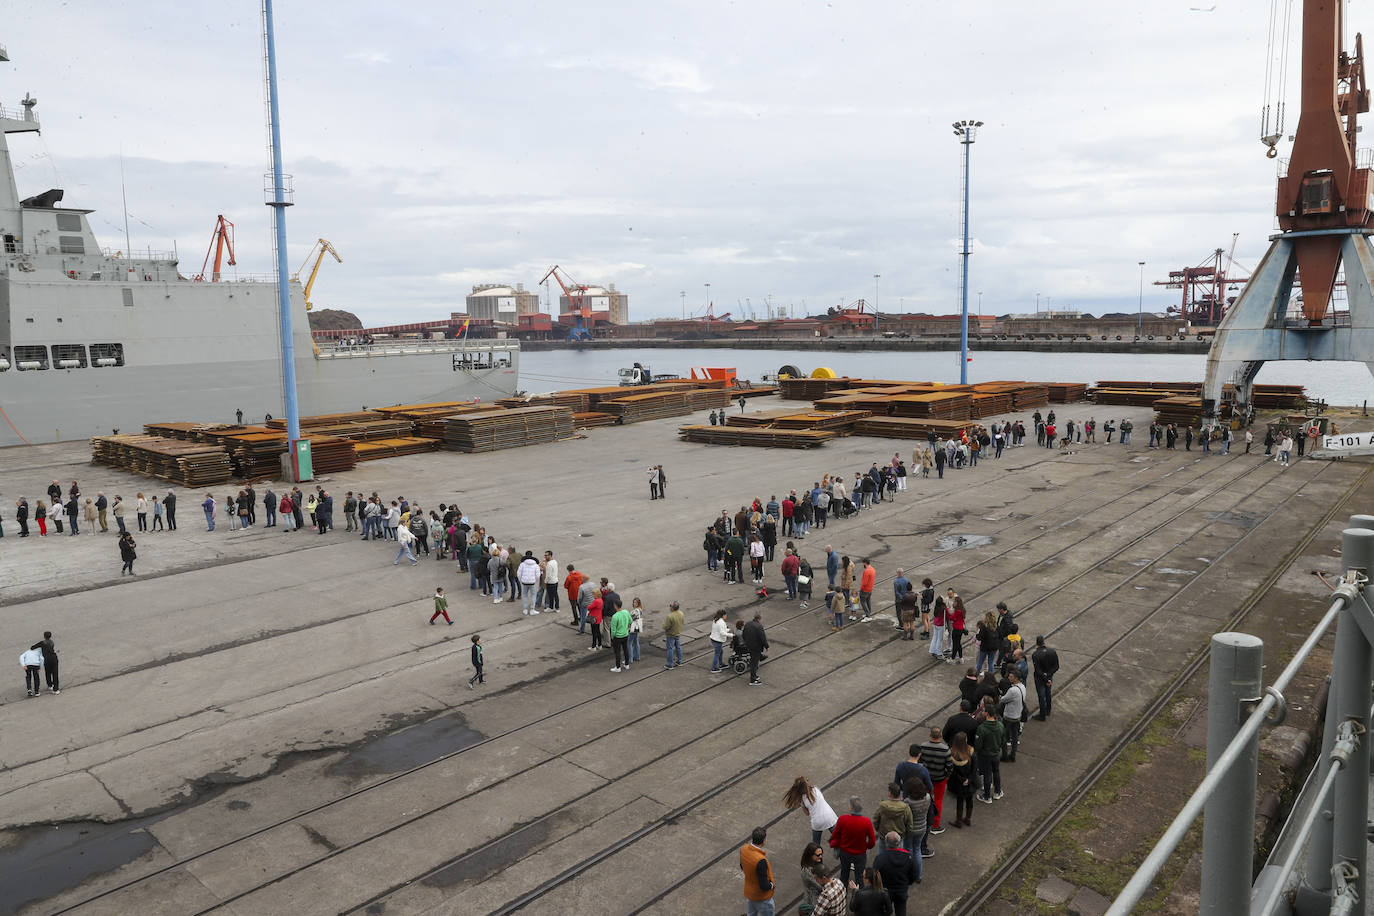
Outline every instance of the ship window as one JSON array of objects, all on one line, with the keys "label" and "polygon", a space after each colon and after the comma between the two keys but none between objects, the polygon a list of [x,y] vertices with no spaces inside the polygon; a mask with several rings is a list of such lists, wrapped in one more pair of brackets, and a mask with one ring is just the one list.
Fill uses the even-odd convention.
[{"label": "ship window", "polygon": [[54,344],[52,348],[52,358],[54,366],[58,368],[87,368],[86,350],[83,345],[75,344]]},{"label": "ship window", "polygon": [[60,231],[74,231],[79,232],[81,229],[81,221],[79,215],[66,213],[56,213],[57,226]]},{"label": "ship window", "polygon": [[47,349],[43,346],[29,345],[16,345],[14,349],[15,363],[17,368],[21,370],[42,370],[47,369],[49,365]]},{"label": "ship window", "polygon": [[92,343],[90,347],[90,355],[91,365],[98,367],[124,366],[124,354],[122,344],[118,343]]},{"label": "ship window", "polygon": [[4,249],[5,253],[17,253],[18,246],[16,236],[7,233],[4,237]]},{"label": "ship window", "polygon": [[123,288],[122,291],[123,305],[127,307],[131,307],[134,305],[132,288]]},{"label": "ship window", "polygon": [[60,251],[64,254],[85,254],[84,241],[82,236],[59,236]]}]

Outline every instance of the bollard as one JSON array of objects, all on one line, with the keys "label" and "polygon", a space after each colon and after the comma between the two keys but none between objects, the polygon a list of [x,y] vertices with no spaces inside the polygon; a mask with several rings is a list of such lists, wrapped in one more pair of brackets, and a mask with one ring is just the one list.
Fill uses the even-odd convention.
[{"label": "bollard", "polygon": [[[1238,842],[1239,837],[1253,837],[1257,778],[1258,738],[1256,734],[1204,808],[1202,888],[1200,913],[1206,916],[1227,916],[1236,912],[1237,902],[1250,899],[1254,842]],[[1258,699],[1262,693],[1263,642],[1252,635],[1225,631],[1212,636],[1211,645],[1207,737],[1208,771],[1236,736],[1249,708],[1245,701]]]}]

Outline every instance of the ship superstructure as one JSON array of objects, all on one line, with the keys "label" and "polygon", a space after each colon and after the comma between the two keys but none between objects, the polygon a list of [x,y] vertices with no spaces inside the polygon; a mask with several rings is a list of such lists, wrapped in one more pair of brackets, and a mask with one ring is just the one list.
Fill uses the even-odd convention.
[{"label": "ship superstructure", "polygon": [[[88,210],[64,207],[61,188],[19,197],[7,137],[40,130],[35,98],[26,96],[19,108],[0,106],[0,446],[77,439],[112,431],[138,432],[145,422],[174,420],[233,421],[241,410],[246,422],[284,414],[275,280],[269,277],[191,280],[180,273],[175,252],[125,252],[101,247],[90,227]],[[405,403],[504,398],[518,387],[518,341],[423,340],[319,349],[313,346],[300,284],[291,283],[296,374],[301,414],[310,415]]]}]

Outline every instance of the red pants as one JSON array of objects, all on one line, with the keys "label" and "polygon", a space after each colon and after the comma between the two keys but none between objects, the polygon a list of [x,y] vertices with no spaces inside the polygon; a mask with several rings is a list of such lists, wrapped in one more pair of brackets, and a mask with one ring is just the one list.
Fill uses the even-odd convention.
[{"label": "red pants", "polygon": [[40,532],[40,536],[46,536],[46,517],[41,517],[36,519]]},{"label": "red pants", "polygon": [[947,784],[947,780],[942,780],[933,783],[933,800],[935,807],[935,814],[932,829],[939,829],[941,825],[942,808]]},{"label": "red pants", "polygon": [[430,620],[430,624],[434,623],[437,618],[441,616],[449,623],[453,623],[446,610],[436,610]]}]

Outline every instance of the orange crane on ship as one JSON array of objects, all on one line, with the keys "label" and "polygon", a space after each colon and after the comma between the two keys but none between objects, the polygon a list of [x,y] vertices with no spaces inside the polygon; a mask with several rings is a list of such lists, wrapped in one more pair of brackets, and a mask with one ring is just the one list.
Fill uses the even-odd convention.
[{"label": "orange crane on ship", "polygon": [[206,280],[205,274],[213,255],[213,270],[211,274],[211,282],[219,282],[224,253],[228,254],[227,266],[236,266],[233,244],[234,240],[234,224],[221,214],[217,218],[210,244],[201,272],[193,279],[198,283]]}]

